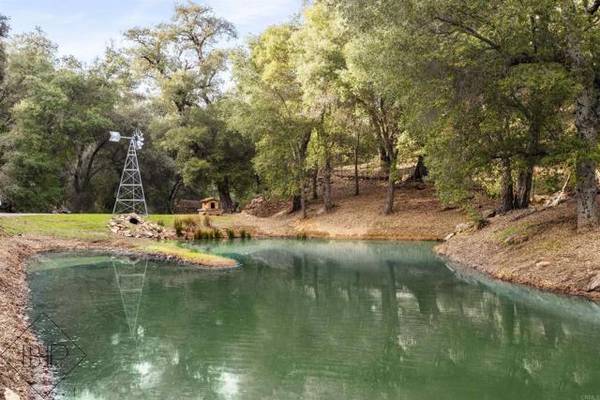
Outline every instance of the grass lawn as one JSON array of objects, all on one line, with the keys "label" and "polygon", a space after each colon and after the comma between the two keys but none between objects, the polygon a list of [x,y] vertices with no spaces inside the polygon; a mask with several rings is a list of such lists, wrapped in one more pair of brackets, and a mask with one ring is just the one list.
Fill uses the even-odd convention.
[{"label": "grass lawn", "polygon": [[[112,216],[111,214],[47,214],[45,215],[5,216],[0,216],[0,227],[10,234],[27,234],[49,236],[60,238],[101,239],[106,239],[110,237],[110,231],[106,227]],[[147,218],[153,222],[162,222],[165,227],[172,227],[176,217],[185,217],[185,215],[151,215]],[[211,216],[211,219],[216,225],[227,224],[232,221],[232,216]]]},{"label": "grass lawn", "polygon": [[[24,234],[44,236],[67,239],[75,239],[94,240],[109,239],[112,235],[107,226],[112,216],[111,214],[54,214],[48,215],[0,216],[0,228],[10,234]],[[167,241],[159,242],[143,239],[131,239],[133,245],[140,250],[152,253],[157,253],[174,256],[184,260],[205,265],[219,267],[229,267],[235,265],[234,261],[223,257],[202,253],[191,249],[180,247],[175,241]],[[153,222],[162,222],[165,227],[172,227],[176,217],[185,217],[185,215],[152,215],[147,218]],[[211,220],[216,226],[229,224],[232,220],[232,216],[211,216]]]}]

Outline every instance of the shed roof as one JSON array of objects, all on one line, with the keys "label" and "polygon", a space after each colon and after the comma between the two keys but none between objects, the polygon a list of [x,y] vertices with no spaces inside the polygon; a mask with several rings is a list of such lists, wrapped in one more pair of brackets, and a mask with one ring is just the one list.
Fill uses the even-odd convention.
[{"label": "shed roof", "polygon": [[219,200],[214,197],[209,197],[205,198],[201,200],[199,200],[203,203],[213,201],[217,201]]}]

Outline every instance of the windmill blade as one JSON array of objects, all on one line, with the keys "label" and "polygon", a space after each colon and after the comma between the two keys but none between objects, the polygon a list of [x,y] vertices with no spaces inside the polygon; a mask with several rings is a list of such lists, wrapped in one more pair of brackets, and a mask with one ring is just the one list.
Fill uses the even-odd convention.
[{"label": "windmill blade", "polygon": [[109,131],[110,135],[109,141],[114,142],[119,142],[121,138],[121,133],[113,131]]}]

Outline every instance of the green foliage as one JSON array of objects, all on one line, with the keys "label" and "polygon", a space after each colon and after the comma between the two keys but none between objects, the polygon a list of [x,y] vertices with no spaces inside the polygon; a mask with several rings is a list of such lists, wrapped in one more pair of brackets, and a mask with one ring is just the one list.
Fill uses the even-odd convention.
[{"label": "green foliage", "polygon": [[184,224],[183,219],[179,218],[175,218],[173,222],[173,227],[176,233],[177,237],[182,237],[184,232],[185,228]]}]

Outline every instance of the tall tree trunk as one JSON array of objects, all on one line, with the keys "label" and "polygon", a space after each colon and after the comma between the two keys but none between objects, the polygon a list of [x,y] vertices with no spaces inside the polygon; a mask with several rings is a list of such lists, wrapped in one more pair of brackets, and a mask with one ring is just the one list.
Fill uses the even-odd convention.
[{"label": "tall tree trunk", "polygon": [[517,190],[515,195],[514,204],[514,209],[524,209],[529,207],[532,192],[534,167],[537,163],[539,156],[539,145],[541,126],[537,118],[531,118],[530,121],[529,135],[526,153],[526,164],[524,169],[519,174],[517,182]]},{"label": "tall tree trunk", "polygon": [[415,169],[412,175],[409,179],[410,181],[417,182],[423,182],[423,178],[427,176],[428,175],[428,171],[424,163],[424,157],[422,156],[418,156],[417,165],[416,163]]},{"label": "tall tree trunk", "polygon": [[300,195],[294,195],[292,198],[292,202],[291,206],[290,213],[294,213],[301,210],[302,208],[302,196]]},{"label": "tall tree trunk", "polygon": [[393,150],[389,153],[393,155],[390,160],[389,174],[388,179],[388,186],[387,191],[386,202],[384,210],[384,214],[388,215],[393,213],[394,209],[395,188],[395,184],[397,172],[397,158],[396,151]]},{"label": "tall tree trunk", "polygon": [[577,230],[581,231],[596,228],[600,222],[600,210],[596,200],[598,188],[596,178],[597,162],[588,154],[598,146],[598,136],[597,113],[600,109],[600,78],[595,75],[594,68],[582,50],[579,37],[571,32],[568,36],[568,55],[573,66],[573,70],[582,78],[583,88],[576,99],[575,110],[575,122],[578,137],[584,146],[576,161],[576,167],[577,181],[576,185],[577,199]]},{"label": "tall tree trunk", "polygon": [[182,183],[182,179],[181,176],[177,175],[176,178],[175,182],[169,194],[168,203],[168,209],[171,214],[175,214],[175,202],[177,195]]},{"label": "tall tree trunk", "polygon": [[317,201],[318,197],[318,168],[316,165],[311,175],[312,193],[312,199]]},{"label": "tall tree trunk", "polygon": [[225,213],[231,213],[235,211],[235,206],[231,197],[230,190],[229,181],[227,177],[217,185],[217,189],[219,194],[220,199],[221,207]]},{"label": "tall tree trunk", "polygon": [[360,136],[361,135],[357,134],[357,139],[354,151],[354,196],[358,196],[360,192],[359,177],[359,173],[358,164],[359,154]]},{"label": "tall tree trunk", "polygon": [[301,210],[301,216],[302,220],[307,218],[307,214],[306,203],[307,203],[306,198],[306,186],[304,183],[302,184],[300,200]]},{"label": "tall tree trunk", "polygon": [[330,154],[326,156],[325,164],[323,170],[323,196],[324,208],[326,212],[330,211],[333,207],[332,199],[331,178],[332,172]]},{"label": "tall tree trunk", "polygon": [[381,145],[379,146],[380,166],[381,168],[384,172],[388,173],[391,165],[391,157],[389,152],[387,151],[385,146]]},{"label": "tall tree trunk", "polygon": [[532,162],[529,162],[525,169],[520,172],[518,177],[516,193],[514,197],[514,209],[524,209],[529,207],[531,196],[533,177],[533,173],[534,167]]},{"label": "tall tree trunk", "polygon": [[598,98],[598,94],[591,86],[583,90],[576,100],[575,122],[579,139],[584,143],[585,147],[583,152],[578,157],[576,165],[577,183],[576,182],[577,202],[577,226],[579,231],[597,227],[600,220],[600,211],[596,199],[598,187],[597,188],[596,173],[597,165],[596,161],[587,154],[597,146],[597,137],[598,135],[594,108],[597,107]]},{"label": "tall tree trunk", "polygon": [[513,186],[512,171],[510,159],[507,158],[502,160],[502,168],[501,191],[501,203],[499,211],[503,213],[512,210],[514,206],[514,195]]}]

